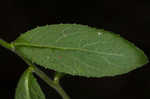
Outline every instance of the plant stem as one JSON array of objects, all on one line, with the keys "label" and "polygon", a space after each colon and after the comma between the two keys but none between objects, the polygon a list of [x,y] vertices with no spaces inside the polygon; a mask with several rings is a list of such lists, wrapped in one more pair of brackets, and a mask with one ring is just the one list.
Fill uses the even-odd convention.
[{"label": "plant stem", "polygon": [[51,87],[55,89],[61,96],[63,99],[70,99],[70,98],[60,85],[59,82],[59,80],[61,76],[57,76],[57,82],[55,79],[53,80],[48,77],[44,72],[37,68],[37,67],[24,57],[20,55],[19,55],[20,54],[16,52],[16,54],[18,54],[28,65],[33,68],[33,70],[35,73],[36,74],[45,82]]},{"label": "plant stem", "polygon": [[[70,99],[70,98],[66,93],[60,85],[58,80],[58,82],[57,82],[50,79],[44,72],[40,70],[36,67],[34,65],[34,72],[43,80],[51,87],[55,89],[62,97],[64,99]],[[32,65],[32,67],[33,67],[33,66]]]},{"label": "plant stem", "polygon": [[18,54],[29,66],[33,68],[33,70],[35,73],[36,74],[45,82],[51,87],[55,89],[61,96],[63,99],[70,99],[70,98],[60,85],[59,82],[60,77],[61,77],[59,72],[59,76],[57,76],[57,81],[55,77],[54,80],[50,79],[44,72],[37,68],[37,67],[24,57],[20,55],[16,52],[16,54]]},{"label": "plant stem", "polygon": [[12,44],[7,43],[7,42],[1,39],[0,40],[0,45],[6,48],[6,49],[10,49],[8,50],[14,51],[14,47],[15,48]]}]

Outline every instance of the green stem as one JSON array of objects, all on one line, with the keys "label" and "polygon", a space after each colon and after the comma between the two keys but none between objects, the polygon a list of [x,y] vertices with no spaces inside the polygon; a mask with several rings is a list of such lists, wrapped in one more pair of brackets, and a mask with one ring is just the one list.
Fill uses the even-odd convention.
[{"label": "green stem", "polygon": [[6,48],[7,49],[12,50],[10,51],[14,51],[15,47],[14,48],[13,44],[10,44],[5,41],[1,39],[0,40],[0,45]]},{"label": "green stem", "polygon": [[[33,70],[35,73],[36,74],[45,82],[51,87],[55,89],[62,97],[64,99],[70,99],[70,98],[60,85],[59,82],[60,77],[61,77],[59,72],[59,76],[56,75],[54,79],[55,80],[50,79],[44,72],[37,68],[37,67],[24,57],[23,57],[16,52],[16,54],[18,54],[29,66],[33,68]],[[57,82],[56,80],[57,77]]]},{"label": "green stem", "polygon": [[[54,79],[54,81],[50,79],[47,75],[36,67],[34,65],[34,72],[42,79],[51,87],[55,89],[62,97],[64,99],[70,99],[70,98],[66,93],[61,86],[60,87],[59,80],[57,83]],[[33,66],[32,65],[32,67],[33,67]]]},{"label": "green stem", "polygon": [[57,82],[54,77],[54,81],[49,78],[44,72],[37,68],[37,67],[24,57],[20,55],[19,55],[20,54],[16,52],[16,54],[18,54],[28,65],[33,68],[33,70],[35,73],[36,74],[45,82],[51,87],[55,89],[62,97],[64,99],[70,99],[70,98],[60,85],[59,82],[59,80],[61,76],[57,76]]}]

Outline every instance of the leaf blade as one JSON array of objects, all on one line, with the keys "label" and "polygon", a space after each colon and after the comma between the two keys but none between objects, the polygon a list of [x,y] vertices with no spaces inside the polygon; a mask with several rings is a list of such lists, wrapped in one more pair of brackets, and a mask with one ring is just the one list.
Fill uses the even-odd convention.
[{"label": "leaf blade", "polygon": [[145,56],[144,52],[131,43],[119,36],[113,33],[106,31],[98,29],[88,27],[88,26],[72,24],[61,24],[59,25],[53,25],[42,27],[37,28],[30,31],[20,36],[14,43],[16,46],[16,50],[20,53],[25,56],[29,59],[38,64],[47,68],[55,70],[61,72],[67,73],[72,75],[76,75],[90,77],[95,77],[112,76],[125,73],[137,68],[147,63],[148,61],[147,57]]}]

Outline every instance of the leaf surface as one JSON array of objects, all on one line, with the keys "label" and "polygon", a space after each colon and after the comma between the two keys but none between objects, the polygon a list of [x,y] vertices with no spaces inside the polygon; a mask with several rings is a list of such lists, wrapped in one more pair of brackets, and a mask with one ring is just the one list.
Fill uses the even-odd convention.
[{"label": "leaf surface", "polygon": [[139,67],[147,63],[148,61],[147,57],[145,56],[144,52],[128,41],[124,39],[118,35],[101,29],[98,29],[90,27],[84,25],[72,24],[58,24],[56,25],[50,25],[39,27],[38,27],[23,34],[19,37],[13,43],[16,47],[16,51],[27,58],[33,62],[37,64],[53,70],[55,70],[59,72],[63,72],[71,75],[75,75],[89,77],[95,77],[112,76],[121,74],[126,73]]},{"label": "leaf surface", "polygon": [[36,78],[32,75],[31,69],[29,69],[25,71],[21,77],[20,81],[19,81],[16,91],[15,99],[46,99],[37,81],[36,82]]}]

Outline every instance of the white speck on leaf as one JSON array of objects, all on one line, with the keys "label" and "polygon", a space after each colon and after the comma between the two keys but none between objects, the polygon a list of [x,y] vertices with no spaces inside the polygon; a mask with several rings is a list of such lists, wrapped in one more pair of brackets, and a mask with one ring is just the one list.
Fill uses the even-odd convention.
[{"label": "white speck on leaf", "polygon": [[101,36],[103,34],[100,32],[98,32],[98,35]]}]

